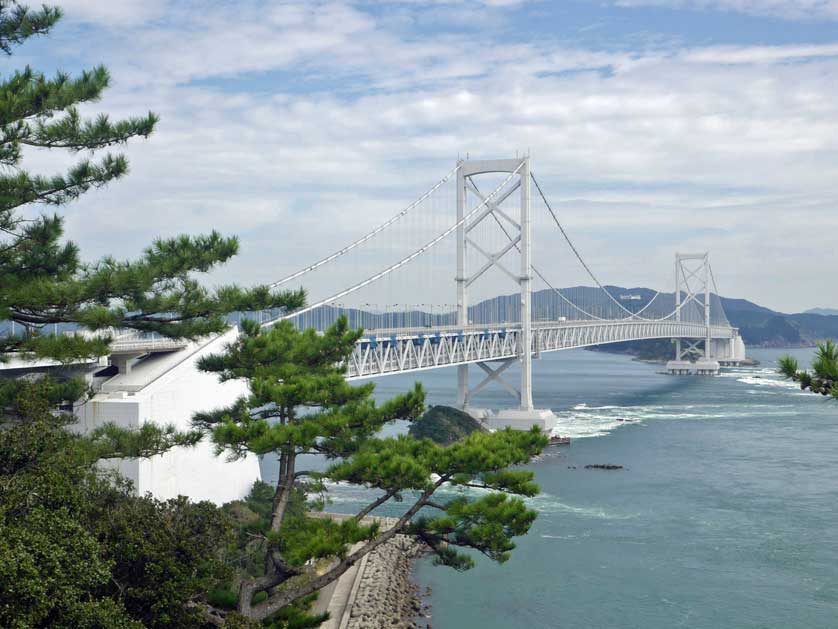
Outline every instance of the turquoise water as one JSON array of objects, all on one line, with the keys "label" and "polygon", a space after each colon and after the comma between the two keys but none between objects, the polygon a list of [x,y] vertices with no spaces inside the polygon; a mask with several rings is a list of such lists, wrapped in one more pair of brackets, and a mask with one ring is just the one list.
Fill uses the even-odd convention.
[{"label": "turquoise water", "polygon": [[[644,627],[837,627],[838,617],[838,403],[803,392],[772,373],[779,350],[754,350],[749,354],[763,362],[759,367],[728,370],[716,378],[674,377],[657,374],[659,367],[604,353],[573,351],[548,354],[534,365],[535,405],[551,408],[561,417],[558,432],[574,437],[571,446],[554,448],[531,466],[544,493],[529,502],[540,514],[529,535],[521,538],[511,560],[502,566],[482,558],[475,569],[462,574],[424,562],[417,567],[417,580],[433,589],[430,598],[433,628]],[[430,403],[452,403],[456,379],[452,369],[379,379],[377,394],[386,398],[418,378],[426,384]],[[365,496],[357,490],[338,488],[333,510],[349,509]],[[476,402],[491,408],[510,404],[503,391],[492,391]],[[584,470],[584,464],[609,463],[625,465],[623,471]],[[794,350],[805,365],[812,351]]]}]

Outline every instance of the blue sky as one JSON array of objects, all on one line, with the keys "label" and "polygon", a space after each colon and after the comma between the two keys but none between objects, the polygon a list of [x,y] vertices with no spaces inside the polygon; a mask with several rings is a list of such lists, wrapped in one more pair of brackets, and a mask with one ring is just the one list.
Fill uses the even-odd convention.
[{"label": "blue sky", "polygon": [[[68,232],[92,258],[105,253],[133,256],[154,236],[219,229],[242,237],[242,255],[212,281],[271,281],[393,214],[447,172],[459,154],[502,157],[529,150],[536,171],[591,264],[608,283],[669,288],[674,251],[711,249],[721,292],[787,311],[838,304],[838,284],[810,270],[834,268],[838,251],[838,0],[618,0],[551,2],[519,0],[455,0],[383,2],[204,2],[156,0],[65,0],[65,20],[50,37],[25,46],[6,62],[8,71],[27,62],[49,73],[59,68],[74,71],[103,61],[113,73],[113,85],[103,101],[86,109],[122,116],[156,110],[163,119],[154,137],[127,147],[132,176],[104,190],[91,193],[68,210]],[[57,155],[33,154],[29,163],[46,171],[67,164]],[[557,269],[551,280],[563,286],[578,279]]]}]

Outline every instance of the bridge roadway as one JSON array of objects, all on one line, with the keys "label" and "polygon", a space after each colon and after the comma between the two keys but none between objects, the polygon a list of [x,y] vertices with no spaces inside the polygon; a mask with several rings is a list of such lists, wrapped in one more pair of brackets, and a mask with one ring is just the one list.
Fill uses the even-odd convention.
[{"label": "bridge roadway", "polygon": [[[347,380],[366,378],[459,365],[511,359],[520,356],[521,323],[457,327],[456,326],[427,328],[380,330],[368,330],[356,344],[348,363]],[[661,321],[628,320],[624,321],[557,321],[532,323],[532,354],[536,357],[541,353],[626,341],[668,338],[703,339],[708,338],[708,327],[703,324],[665,320]],[[736,339],[739,331],[734,327],[710,325],[709,339]]]}]

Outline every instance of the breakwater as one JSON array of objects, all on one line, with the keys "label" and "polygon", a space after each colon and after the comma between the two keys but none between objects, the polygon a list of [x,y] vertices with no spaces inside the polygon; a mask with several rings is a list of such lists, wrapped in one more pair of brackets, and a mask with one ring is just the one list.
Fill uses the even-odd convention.
[{"label": "breakwater", "polygon": [[396,628],[411,629],[418,627],[414,619],[422,613],[422,607],[418,587],[411,580],[413,562],[425,552],[425,546],[410,537],[402,535],[396,536],[367,555],[363,564],[359,569],[353,594],[348,605],[348,622],[341,624],[341,628],[352,629]]}]

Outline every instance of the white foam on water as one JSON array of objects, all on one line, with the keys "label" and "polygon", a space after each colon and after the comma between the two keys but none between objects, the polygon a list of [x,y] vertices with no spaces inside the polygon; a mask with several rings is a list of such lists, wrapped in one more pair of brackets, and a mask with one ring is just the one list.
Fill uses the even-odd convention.
[{"label": "white foam on water", "polygon": [[[571,409],[563,411],[555,411],[558,420],[550,433],[554,436],[566,436],[572,439],[580,439],[604,436],[623,426],[642,425],[651,420],[709,420],[751,417],[757,408],[762,416],[781,415],[787,412],[788,405],[755,403],[742,405],[741,410],[735,410],[729,406],[717,404],[626,406],[590,406],[586,404],[578,404]],[[762,390],[750,389],[746,392],[752,395],[763,394]]]},{"label": "white foam on water", "polygon": [[739,382],[754,386],[765,386],[789,389],[799,389],[799,385],[793,381],[773,378],[767,378],[751,376],[744,376],[736,379]]},{"label": "white foam on water", "polygon": [[713,413],[708,409],[701,409],[696,405],[674,407],[666,406],[589,406],[585,404],[579,404],[569,410],[556,412],[557,420],[551,434],[558,436],[566,436],[577,439],[604,436],[623,426],[643,423],[647,420],[709,418],[729,416],[716,407],[712,407],[717,411]]}]

